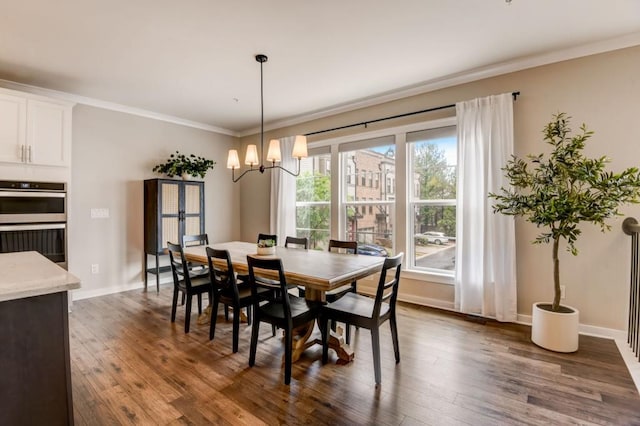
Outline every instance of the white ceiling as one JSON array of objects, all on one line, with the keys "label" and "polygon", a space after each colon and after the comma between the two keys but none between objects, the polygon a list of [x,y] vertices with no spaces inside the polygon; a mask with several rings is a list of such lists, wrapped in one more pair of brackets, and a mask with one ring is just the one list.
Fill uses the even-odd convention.
[{"label": "white ceiling", "polygon": [[609,40],[625,39],[627,44],[640,44],[640,0],[512,0],[511,5],[503,0],[228,0],[0,0],[0,79],[45,88],[197,122],[237,135],[260,125],[259,66],[253,56],[264,52],[270,59],[264,66],[265,121],[269,123],[373,102],[390,93],[422,87],[460,75],[555,52]]}]

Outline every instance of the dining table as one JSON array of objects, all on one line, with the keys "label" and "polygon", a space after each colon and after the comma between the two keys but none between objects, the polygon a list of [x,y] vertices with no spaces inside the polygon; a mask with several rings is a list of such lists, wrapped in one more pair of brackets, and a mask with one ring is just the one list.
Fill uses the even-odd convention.
[{"label": "dining table", "polygon": [[[286,280],[288,285],[304,286],[306,299],[312,302],[326,303],[326,292],[379,272],[383,266],[384,258],[373,256],[336,253],[322,250],[275,247],[275,254],[265,255],[257,255],[257,244],[239,241],[233,241],[212,244],[208,245],[216,250],[228,250],[235,273],[248,274],[247,255],[262,258],[277,258],[281,259]],[[296,330],[297,337],[293,341],[292,360],[295,362],[307,348],[316,343],[321,343],[319,339],[310,339],[316,322],[312,322]],[[344,363],[352,361],[354,357],[352,349],[345,343],[341,335],[332,332],[329,339],[329,347],[336,351],[339,361]],[[186,260],[207,263],[206,246],[192,246],[183,248]],[[220,263],[225,268],[226,264]]]}]

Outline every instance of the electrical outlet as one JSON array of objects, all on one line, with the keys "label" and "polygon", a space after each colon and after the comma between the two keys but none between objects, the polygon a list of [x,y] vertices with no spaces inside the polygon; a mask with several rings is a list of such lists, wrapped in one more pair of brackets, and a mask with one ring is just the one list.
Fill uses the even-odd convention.
[{"label": "electrical outlet", "polygon": [[565,299],[566,295],[566,289],[564,285],[561,285],[560,288],[561,295],[561,299]]},{"label": "electrical outlet", "polygon": [[91,273],[94,274],[99,274],[99,264],[92,264],[91,267]]}]

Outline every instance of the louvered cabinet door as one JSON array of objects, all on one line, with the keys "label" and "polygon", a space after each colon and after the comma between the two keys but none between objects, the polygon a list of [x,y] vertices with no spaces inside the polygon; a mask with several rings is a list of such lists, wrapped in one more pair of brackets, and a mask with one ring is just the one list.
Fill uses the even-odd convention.
[{"label": "louvered cabinet door", "polygon": [[183,214],[184,226],[183,235],[196,235],[204,233],[204,214],[203,216],[204,205],[203,182],[183,182],[184,200]]}]

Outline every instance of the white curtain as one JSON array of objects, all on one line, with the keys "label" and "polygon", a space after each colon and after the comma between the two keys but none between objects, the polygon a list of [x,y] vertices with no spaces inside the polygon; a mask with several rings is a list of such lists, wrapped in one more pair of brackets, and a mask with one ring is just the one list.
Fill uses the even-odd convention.
[{"label": "white curtain", "polygon": [[[271,169],[271,176],[270,219],[270,232],[277,235],[279,245],[283,245],[287,236],[296,236],[296,215],[295,211],[296,195],[296,178],[280,169]],[[279,165],[295,173],[297,166],[297,160],[291,157],[295,137],[287,137],[280,139],[280,144],[282,160]]]},{"label": "white curtain", "polygon": [[457,103],[456,108],[458,137],[457,230],[455,297],[456,308],[462,312],[496,318],[500,321],[515,321],[517,317],[516,271],[515,258],[515,222],[513,217],[492,213],[493,200],[488,197],[488,193],[499,191],[502,186],[508,186],[502,169],[513,153],[513,103],[511,93]]}]

